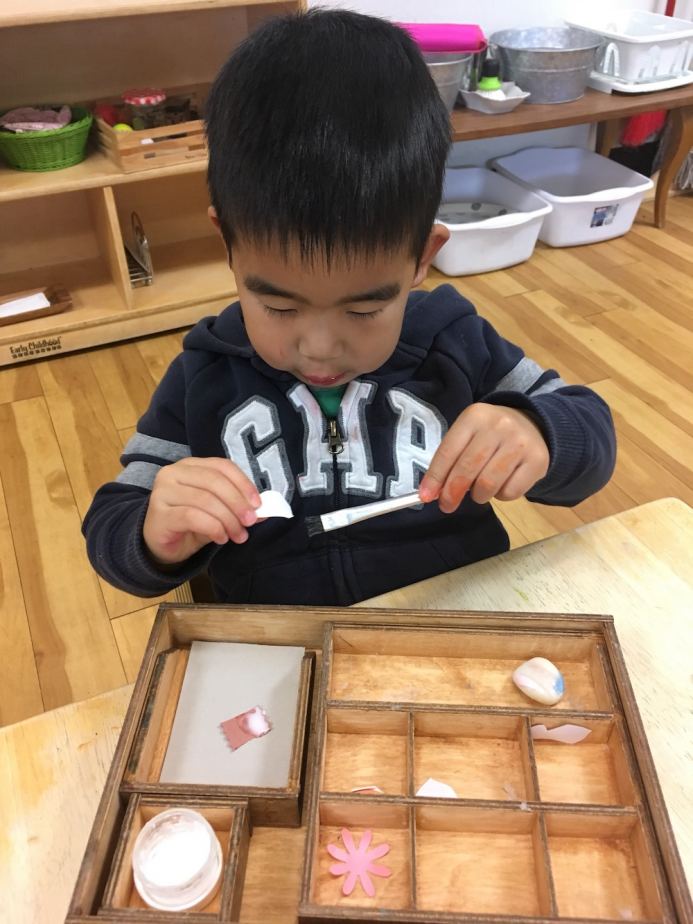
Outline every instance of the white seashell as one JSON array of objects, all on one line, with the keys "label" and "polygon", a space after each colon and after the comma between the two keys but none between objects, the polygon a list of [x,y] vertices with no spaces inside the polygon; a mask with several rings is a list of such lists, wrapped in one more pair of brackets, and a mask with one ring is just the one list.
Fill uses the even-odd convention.
[{"label": "white seashell", "polygon": [[516,686],[526,695],[530,698],[545,705],[553,705],[559,702],[563,696],[565,687],[562,674],[553,663],[543,657],[534,657],[523,663],[513,672],[512,679]]},{"label": "white seashell", "polygon": [[261,504],[255,511],[256,515],[261,519],[273,517],[293,518],[293,513],[290,506],[280,493],[271,489],[260,494]]}]

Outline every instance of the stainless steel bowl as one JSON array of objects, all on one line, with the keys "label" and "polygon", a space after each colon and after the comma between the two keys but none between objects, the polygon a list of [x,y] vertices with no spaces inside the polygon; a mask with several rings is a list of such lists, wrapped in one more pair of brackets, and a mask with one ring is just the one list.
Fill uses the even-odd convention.
[{"label": "stainless steel bowl", "polygon": [[474,53],[458,52],[425,52],[423,56],[430,73],[449,112],[451,112],[455,104],[459,89],[469,89],[473,78],[475,59]]},{"label": "stainless steel bowl", "polygon": [[565,102],[577,99],[584,95],[590,73],[595,67],[596,54],[602,42],[600,37],[589,31],[572,27],[554,27],[504,30],[491,35],[489,43],[500,60],[504,79],[513,81],[521,88],[531,93],[527,104]]}]

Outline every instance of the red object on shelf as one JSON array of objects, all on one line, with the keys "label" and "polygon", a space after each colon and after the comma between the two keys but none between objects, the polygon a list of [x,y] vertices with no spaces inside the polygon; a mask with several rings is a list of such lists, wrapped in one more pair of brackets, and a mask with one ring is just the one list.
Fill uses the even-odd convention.
[{"label": "red object on shelf", "polygon": [[399,22],[398,26],[408,32],[423,52],[482,52],[488,45],[482,29],[477,25],[471,24],[422,23],[403,23]]},{"label": "red object on shelf", "polygon": [[97,103],[93,108],[94,115],[104,120],[108,125],[112,126],[122,121],[120,110],[114,105],[107,103]]},{"label": "red object on shelf", "polygon": [[[664,126],[667,115],[666,111],[662,110],[633,116],[629,119],[622,133],[621,142],[625,147],[637,147],[645,143],[649,137],[660,131]],[[677,0],[667,0],[665,16],[673,16]]]}]

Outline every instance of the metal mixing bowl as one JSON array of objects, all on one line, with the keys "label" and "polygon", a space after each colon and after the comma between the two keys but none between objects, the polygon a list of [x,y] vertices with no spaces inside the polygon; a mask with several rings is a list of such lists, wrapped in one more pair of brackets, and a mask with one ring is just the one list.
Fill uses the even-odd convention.
[{"label": "metal mixing bowl", "polygon": [[568,102],[583,97],[591,71],[595,68],[596,54],[602,42],[601,38],[591,31],[570,27],[536,28],[504,30],[493,34],[489,39],[494,54],[500,59],[503,79],[513,81],[521,88],[531,93],[527,104]]}]

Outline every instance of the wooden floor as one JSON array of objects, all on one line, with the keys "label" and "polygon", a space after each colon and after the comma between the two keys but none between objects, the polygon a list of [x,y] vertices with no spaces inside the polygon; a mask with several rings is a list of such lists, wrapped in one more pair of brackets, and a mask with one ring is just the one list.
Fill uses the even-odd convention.
[{"label": "wooden floor", "polygon": [[[96,577],[86,557],[79,526],[95,490],[119,471],[118,455],[169,362],[178,352],[183,331],[0,370],[0,660],[3,672],[0,697],[0,725],[116,687],[134,678],[158,601],[143,600],[117,591]],[[454,281],[504,336],[520,344],[541,365],[558,368],[568,382],[590,384],[612,405],[619,435],[619,459],[615,477],[601,493],[573,509],[543,507],[522,501],[498,505],[515,547],[660,497],[673,495],[693,504],[693,197],[672,199],[666,231],[653,228],[649,203],[628,237],[582,248],[556,250],[540,246],[529,262],[506,271]],[[434,272],[425,284],[431,288],[446,278]]]}]

